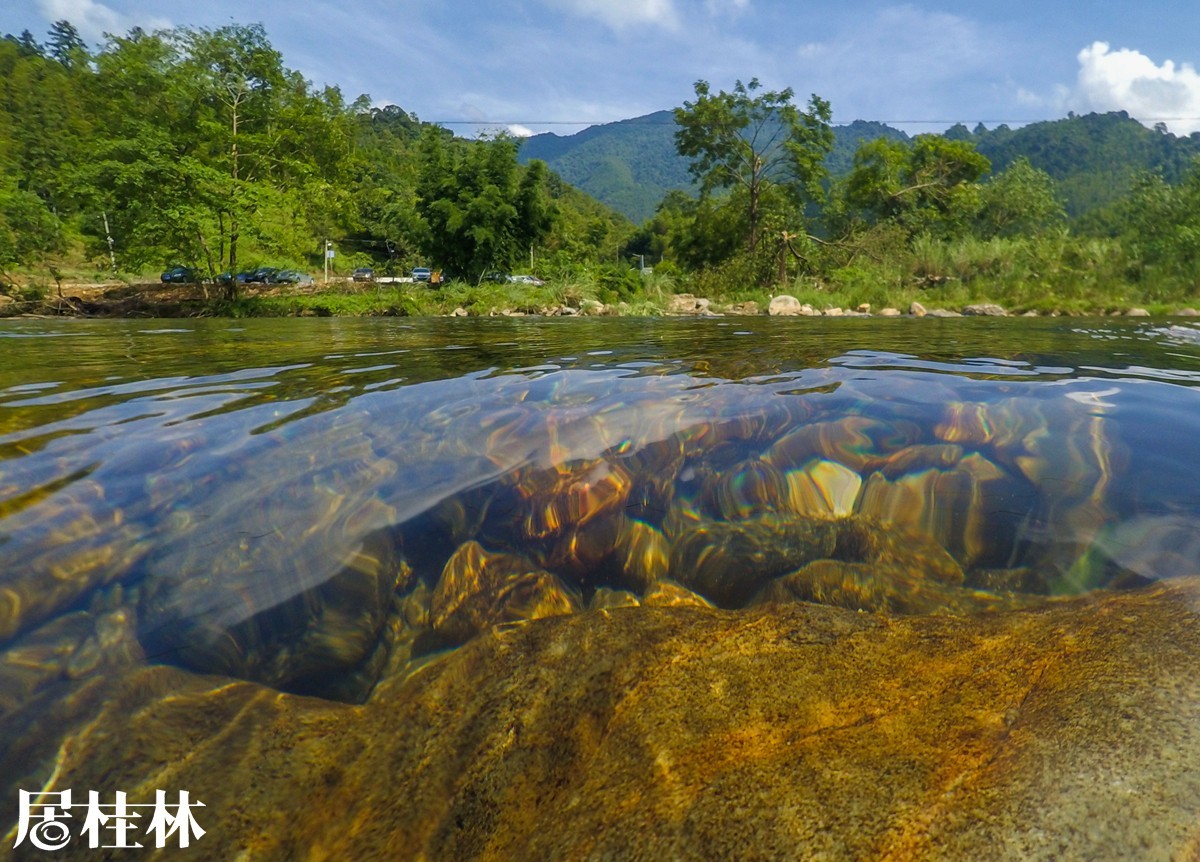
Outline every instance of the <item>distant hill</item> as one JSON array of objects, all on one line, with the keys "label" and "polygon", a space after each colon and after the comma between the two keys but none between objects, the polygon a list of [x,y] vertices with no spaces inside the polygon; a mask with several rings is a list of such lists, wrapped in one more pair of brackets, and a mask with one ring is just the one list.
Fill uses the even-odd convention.
[{"label": "distant hill", "polygon": [[[1159,171],[1169,181],[1176,181],[1200,151],[1200,134],[1184,137],[1145,127],[1122,112],[1067,117],[1061,120],[1036,123],[1017,129],[955,126],[945,136],[973,142],[999,172],[1021,156],[1056,179],[1070,215],[1079,216],[1108,204],[1129,188],[1134,176],[1143,171]],[[592,127],[570,136],[547,133],[527,138],[521,149],[520,160],[542,159],[564,179],[639,224],[651,216],[668,190],[693,188],[686,161],[675,151],[673,111],[661,111],[640,117]],[[909,141],[908,134],[882,123],[859,120],[835,129],[835,146],[827,162],[834,176],[848,172],[859,143],[883,137]]]},{"label": "distant hill", "polygon": [[[1002,171],[1021,155],[1055,179],[1069,215],[1078,217],[1112,202],[1127,191],[1136,175],[1145,171],[1159,172],[1167,182],[1177,182],[1190,164],[1200,153],[1200,134],[1183,137],[1168,133],[1163,127],[1148,129],[1123,111],[1102,114],[1072,115],[1065,119],[1035,123],[1014,130],[1002,125],[990,131],[979,126],[966,136],[992,163],[993,171]],[[947,131],[949,137],[966,130],[959,126]]]},{"label": "distant hill", "polygon": [[592,127],[567,137],[548,132],[525,139],[520,152],[521,162],[539,158],[564,179],[639,224],[651,216],[666,193],[673,189],[691,189],[692,183],[687,171],[687,162],[677,154],[674,142],[675,124],[672,111],[661,111],[641,117]]}]

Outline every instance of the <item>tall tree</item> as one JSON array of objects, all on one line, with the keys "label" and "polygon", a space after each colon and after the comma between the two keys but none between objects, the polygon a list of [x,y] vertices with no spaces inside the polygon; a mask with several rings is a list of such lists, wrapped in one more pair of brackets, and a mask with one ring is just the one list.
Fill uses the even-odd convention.
[{"label": "tall tree", "polygon": [[746,84],[737,81],[732,92],[722,91],[714,95],[707,81],[697,81],[694,86],[696,99],[675,110],[677,152],[690,159],[689,171],[699,182],[702,200],[719,191],[739,190],[741,194],[731,197],[744,208],[745,244],[752,255],[758,248],[766,203],[775,187],[784,186],[792,199],[800,205],[820,197],[825,157],[833,145],[830,104],[814,95],[803,113],[793,103],[794,92],[789,88],[779,91],[764,91],[755,77]]},{"label": "tall tree", "polygon": [[[272,109],[285,78],[281,55],[271,46],[261,25],[231,25],[213,30],[185,31],[184,44],[208,110],[204,116],[211,141],[223,143],[223,153],[214,157],[225,164],[228,174],[227,203],[223,214],[228,220],[223,235],[227,240],[227,262],[231,271],[236,271],[242,224],[247,212],[255,209],[255,182],[270,166],[270,134]],[[230,279],[230,292],[236,291],[236,279]]]},{"label": "tall tree", "polygon": [[547,170],[543,162],[532,162],[523,173],[516,160],[518,142],[507,136],[481,141],[448,140],[442,129],[427,130],[421,145],[421,168],[417,194],[417,211],[425,227],[426,253],[436,262],[446,266],[457,275],[477,278],[490,269],[509,269],[528,252],[529,246],[541,240],[552,228],[556,214],[545,193]]},{"label": "tall tree", "polygon": [[991,168],[988,160],[976,151],[971,143],[930,134],[917,136],[911,143],[882,139],[864,143],[855,154],[853,168],[844,185],[845,201],[849,210],[870,223],[892,221],[903,226],[910,234],[927,233],[955,236],[970,227],[980,207],[979,179]]},{"label": "tall tree", "polygon": [[63,65],[68,67],[85,63],[88,59],[87,46],[75,27],[68,20],[57,20],[52,26],[49,32],[48,46],[50,56]]}]

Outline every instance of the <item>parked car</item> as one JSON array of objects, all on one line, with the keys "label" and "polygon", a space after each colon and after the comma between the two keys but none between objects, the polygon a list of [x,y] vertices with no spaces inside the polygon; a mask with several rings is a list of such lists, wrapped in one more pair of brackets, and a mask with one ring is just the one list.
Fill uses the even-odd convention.
[{"label": "parked car", "polygon": [[185,283],[192,284],[197,283],[201,280],[199,275],[193,268],[182,266],[177,266],[163,272],[160,277],[162,283]]},{"label": "parked car", "polygon": [[542,286],[546,283],[532,275],[522,274],[520,275],[509,275],[507,279],[509,283],[518,283],[538,286]]},{"label": "parked car", "polygon": [[223,285],[229,285],[235,281],[239,284],[243,284],[247,283],[249,276],[253,273],[244,271],[236,274],[236,276],[229,271],[224,271],[215,277],[216,283]]},{"label": "parked car", "polygon": [[508,282],[509,278],[508,274],[497,272],[486,272],[480,276],[480,283],[485,281],[502,284]]},{"label": "parked car", "polygon": [[374,274],[373,269],[366,267],[359,267],[352,272],[352,280],[356,282],[369,282],[374,281]]},{"label": "parked car", "polygon": [[417,267],[412,270],[411,274],[414,282],[427,282],[431,281],[432,271],[429,267]]},{"label": "parked car", "polygon": [[270,283],[280,270],[275,267],[259,267],[259,268],[239,274],[238,278],[241,281],[244,275],[246,283]]},{"label": "parked car", "polygon": [[271,279],[271,283],[309,285],[314,284],[314,280],[309,274],[296,270],[279,270]]}]

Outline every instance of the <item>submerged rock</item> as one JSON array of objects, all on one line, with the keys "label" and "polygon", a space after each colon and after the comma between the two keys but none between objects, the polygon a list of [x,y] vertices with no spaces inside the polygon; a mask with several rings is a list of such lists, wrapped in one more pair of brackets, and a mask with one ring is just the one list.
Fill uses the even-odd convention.
[{"label": "submerged rock", "polygon": [[[19,788],[122,790],[134,804],[153,800],[155,788],[188,789],[205,834],[171,858],[365,858],[492,859],[633,858],[750,859],[1187,859],[1196,851],[1200,784],[1200,580],[1188,577],[1125,593],[1049,601],[1038,609],[971,616],[883,617],[802,603],[741,611],[643,607],[556,618],[489,632],[359,706],[333,703],[159,666],[92,679],[47,706],[30,702],[0,718],[0,789],[13,841]],[[55,855],[69,859],[95,856],[77,839]]]},{"label": "submerged rock", "polygon": [[461,643],[494,625],[574,612],[580,609],[580,598],[552,574],[543,570],[516,554],[491,552],[476,542],[468,542],[460,547],[447,563],[431,599],[430,618],[433,630],[450,643]]}]

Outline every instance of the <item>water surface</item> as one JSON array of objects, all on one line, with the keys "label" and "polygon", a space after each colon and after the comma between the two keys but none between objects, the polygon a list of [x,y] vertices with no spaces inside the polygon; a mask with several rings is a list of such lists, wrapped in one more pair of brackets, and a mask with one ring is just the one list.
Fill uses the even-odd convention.
[{"label": "water surface", "polygon": [[[62,622],[120,609],[137,638],[121,654],[337,699],[362,700],[386,674],[405,673],[495,624],[653,600],[741,607],[766,601],[809,600],[886,613],[977,613],[1035,604],[1057,595],[1129,587],[1193,571],[1200,490],[1200,328],[1190,324],[1094,320],[735,320],[551,320],[5,321],[0,334],[0,639],[10,651],[8,704],[48,687],[71,661],[85,670],[104,664],[94,635]],[[64,641],[30,671],[26,645]]]}]

